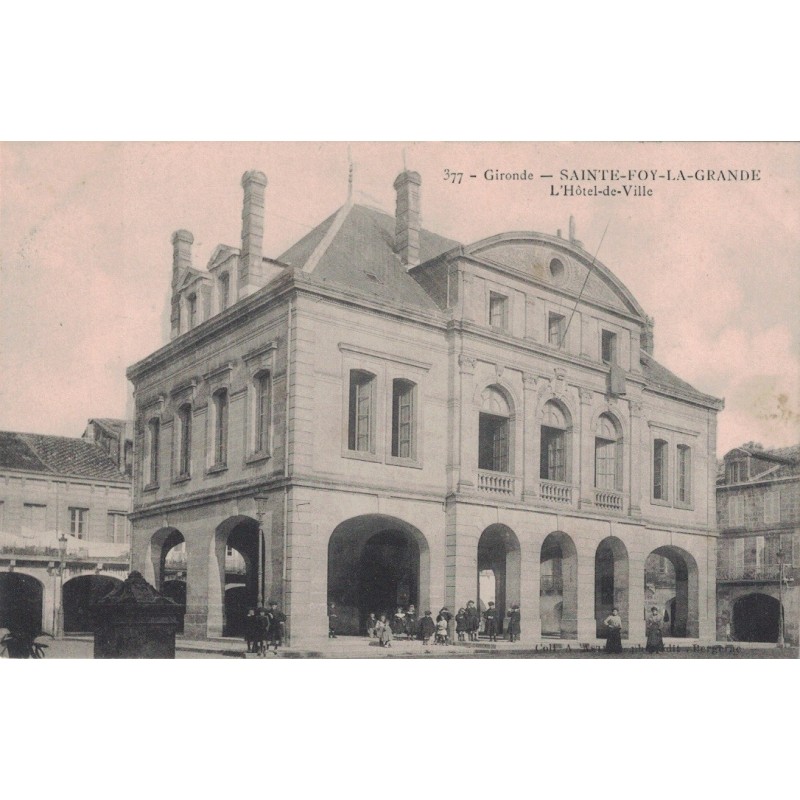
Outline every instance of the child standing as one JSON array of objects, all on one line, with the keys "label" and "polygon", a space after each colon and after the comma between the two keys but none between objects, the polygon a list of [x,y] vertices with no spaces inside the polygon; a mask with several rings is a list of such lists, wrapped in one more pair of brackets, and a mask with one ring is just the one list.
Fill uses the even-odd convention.
[{"label": "child standing", "polygon": [[494,601],[489,601],[488,606],[483,615],[485,622],[485,630],[489,637],[490,642],[491,641],[497,642],[497,610],[496,610]]},{"label": "child standing", "polygon": [[[380,627],[379,640],[382,647],[391,647],[391,642],[393,638],[392,629],[389,623],[388,623],[385,615],[381,615],[379,622]],[[376,625],[376,632],[378,629]]]},{"label": "child standing", "polygon": [[444,616],[440,615],[438,616],[436,626],[436,633],[435,642],[438,644],[447,645],[448,621]]},{"label": "child standing", "polygon": [[428,644],[431,637],[435,634],[436,626],[432,617],[432,612],[428,610],[420,621],[419,626],[419,635],[422,639],[424,645]]},{"label": "child standing", "polygon": [[376,627],[377,621],[375,613],[370,613],[366,625],[366,632],[369,639],[376,638]]},{"label": "child standing", "polygon": [[458,641],[466,641],[466,634],[468,630],[468,625],[469,621],[466,612],[465,608],[460,608],[455,617],[456,625],[456,630]]}]

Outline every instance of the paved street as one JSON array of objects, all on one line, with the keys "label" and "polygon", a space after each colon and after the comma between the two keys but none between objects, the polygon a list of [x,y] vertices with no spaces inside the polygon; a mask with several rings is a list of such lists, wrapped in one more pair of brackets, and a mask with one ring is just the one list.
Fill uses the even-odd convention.
[{"label": "paved street", "polygon": [[[574,643],[567,645],[560,643],[553,649],[511,647],[502,641],[494,651],[484,647],[424,647],[418,643],[397,642],[394,648],[388,649],[372,646],[365,640],[355,637],[339,638],[316,650],[280,649],[277,658],[482,658],[583,659],[590,658],[611,659],[600,649],[584,650]],[[612,658],[665,660],[663,659],[744,658],[799,658],[798,648],[778,648],[771,646],[738,645],[734,643],[711,649],[704,647],[683,644],[658,655],[652,655],[639,648],[626,648],[622,654]],[[234,639],[197,642],[178,639],[176,657],[183,659],[245,658],[245,644]],[[42,639],[48,646],[46,658],[85,659],[93,657],[93,643],[87,636],[60,640]],[[545,644],[544,648],[552,648],[553,644]],[[265,660],[274,660],[271,653]]]}]

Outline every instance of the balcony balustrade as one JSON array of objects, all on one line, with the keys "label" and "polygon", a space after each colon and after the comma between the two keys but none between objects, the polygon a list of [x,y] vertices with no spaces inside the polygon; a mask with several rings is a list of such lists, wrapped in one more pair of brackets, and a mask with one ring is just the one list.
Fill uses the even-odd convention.
[{"label": "balcony balustrade", "polygon": [[605,510],[623,511],[623,497],[622,493],[617,491],[595,489],[594,503],[597,508]]},{"label": "balcony balustrade", "polygon": [[574,487],[566,483],[542,480],[539,486],[540,499],[546,502],[568,505],[572,505],[573,491]]},{"label": "balcony balustrade", "polygon": [[511,496],[515,496],[516,476],[506,473],[480,470],[478,473],[478,491]]}]

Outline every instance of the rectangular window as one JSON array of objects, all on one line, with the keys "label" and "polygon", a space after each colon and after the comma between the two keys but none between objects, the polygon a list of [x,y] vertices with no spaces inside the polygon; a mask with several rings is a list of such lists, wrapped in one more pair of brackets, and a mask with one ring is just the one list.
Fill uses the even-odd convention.
[{"label": "rectangular window", "polygon": [[734,570],[736,575],[740,575],[743,573],[745,562],[745,538],[738,538],[733,540],[734,546],[733,550],[734,564]]},{"label": "rectangular window", "polygon": [[540,474],[541,479],[562,482],[566,482],[566,464],[565,431],[558,429],[542,426],[541,433]]},{"label": "rectangular window", "polygon": [[373,428],[375,393],[375,376],[369,373],[353,369],[350,373],[350,382],[348,436],[348,449],[359,452],[374,452],[374,433]]},{"label": "rectangular window", "polygon": [[269,452],[269,434],[271,423],[271,384],[270,373],[260,373],[255,380],[255,424],[254,451],[260,453]]},{"label": "rectangular window", "polygon": [[728,498],[728,514],[729,518],[728,523],[730,527],[744,526],[744,499],[741,495],[735,494],[731,494]]},{"label": "rectangular window", "polygon": [[504,330],[508,330],[508,297],[494,292],[490,292],[489,307],[489,318],[490,326]]},{"label": "rectangular window", "polygon": [[685,505],[691,505],[691,449],[685,445],[678,445],[677,449],[676,478],[677,483],[676,490],[676,497],[678,502]]},{"label": "rectangular window", "polygon": [[23,528],[33,531],[44,531],[45,525],[46,505],[40,504],[25,503],[23,507]]},{"label": "rectangular window", "polygon": [[602,361],[609,364],[616,363],[617,361],[617,338],[615,333],[603,329],[601,340],[601,351]]},{"label": "rectangular window", "polygon": [[191,440],[192,410],[190,405],[183,405],[179,411],[179,423],[180,427],[179,434],[180,438],[179,451],[179,460],[178,471],[180,477],[189,476],[191,472]]},{"label": "rectangular window", "polygon": [[78,539],[83,539],[88,538],[88,509],[82,508],[70,507],[70,533]]},{"label": "rectangular window", "polygon": [[107,519],[107,540],[116,543],[128,543],[130,540],[127,522],[127,515],[123,512],[108,512]]},{"label": "rectangular window", "polygon": [[780,503],[781,497],[780,490],[769,490],[764,495],[764,522],[767,524],[777,524],[781,522]]},{"label": "rectangular window", "polygon": [[479,417],[479,469],[509,473],[509,418],[493,414],[481,413]]},{"label": "rectangular window", "polygon": [[402,458],[416,458],[414,435],[415,417],[415,384],[408,381],[396,379],[393,383],[392,412],[392,456]]},{"label": "rectangular window", "polygon": [[653,488],[652,486],[653,499],[658,500],[668,500],[668,444],[665,440],[659,439],[655,439],[653,447]]},{"label": "rectangular window", "polygon": [[148,424],[148,451],[147,480],[150,485],[157,485],[159,476],[159,459],[160,421],[154,417]]},{"label": "rectangular window", "polygon": [[742,461],[734,461],[726,464],[726,483],[738,483],[746,480],[746,462]]},{"label": "rectangular window", "polygon": [[561,347],[563,341],[565,322],[565,316],[556,313],[550,312],[548,318],[548,343],[553,346],[557,347]]},{"label": "rectangular window", "polygon": [[214,462],[215,466],[224,466],[227,462],[228,413],[228,398],[226,390],[219,390],[214,396],[215,421],[214,442]]}]

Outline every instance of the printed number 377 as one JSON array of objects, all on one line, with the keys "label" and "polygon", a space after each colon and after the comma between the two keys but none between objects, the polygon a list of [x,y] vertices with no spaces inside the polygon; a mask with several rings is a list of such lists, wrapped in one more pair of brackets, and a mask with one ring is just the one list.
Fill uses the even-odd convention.
[{"label": "printed number 377", "polygon": [[444,170],[443,180],[451,182],[453,184],[461,184],[463,178],[464,172],[455,172],[448,169]]}]

